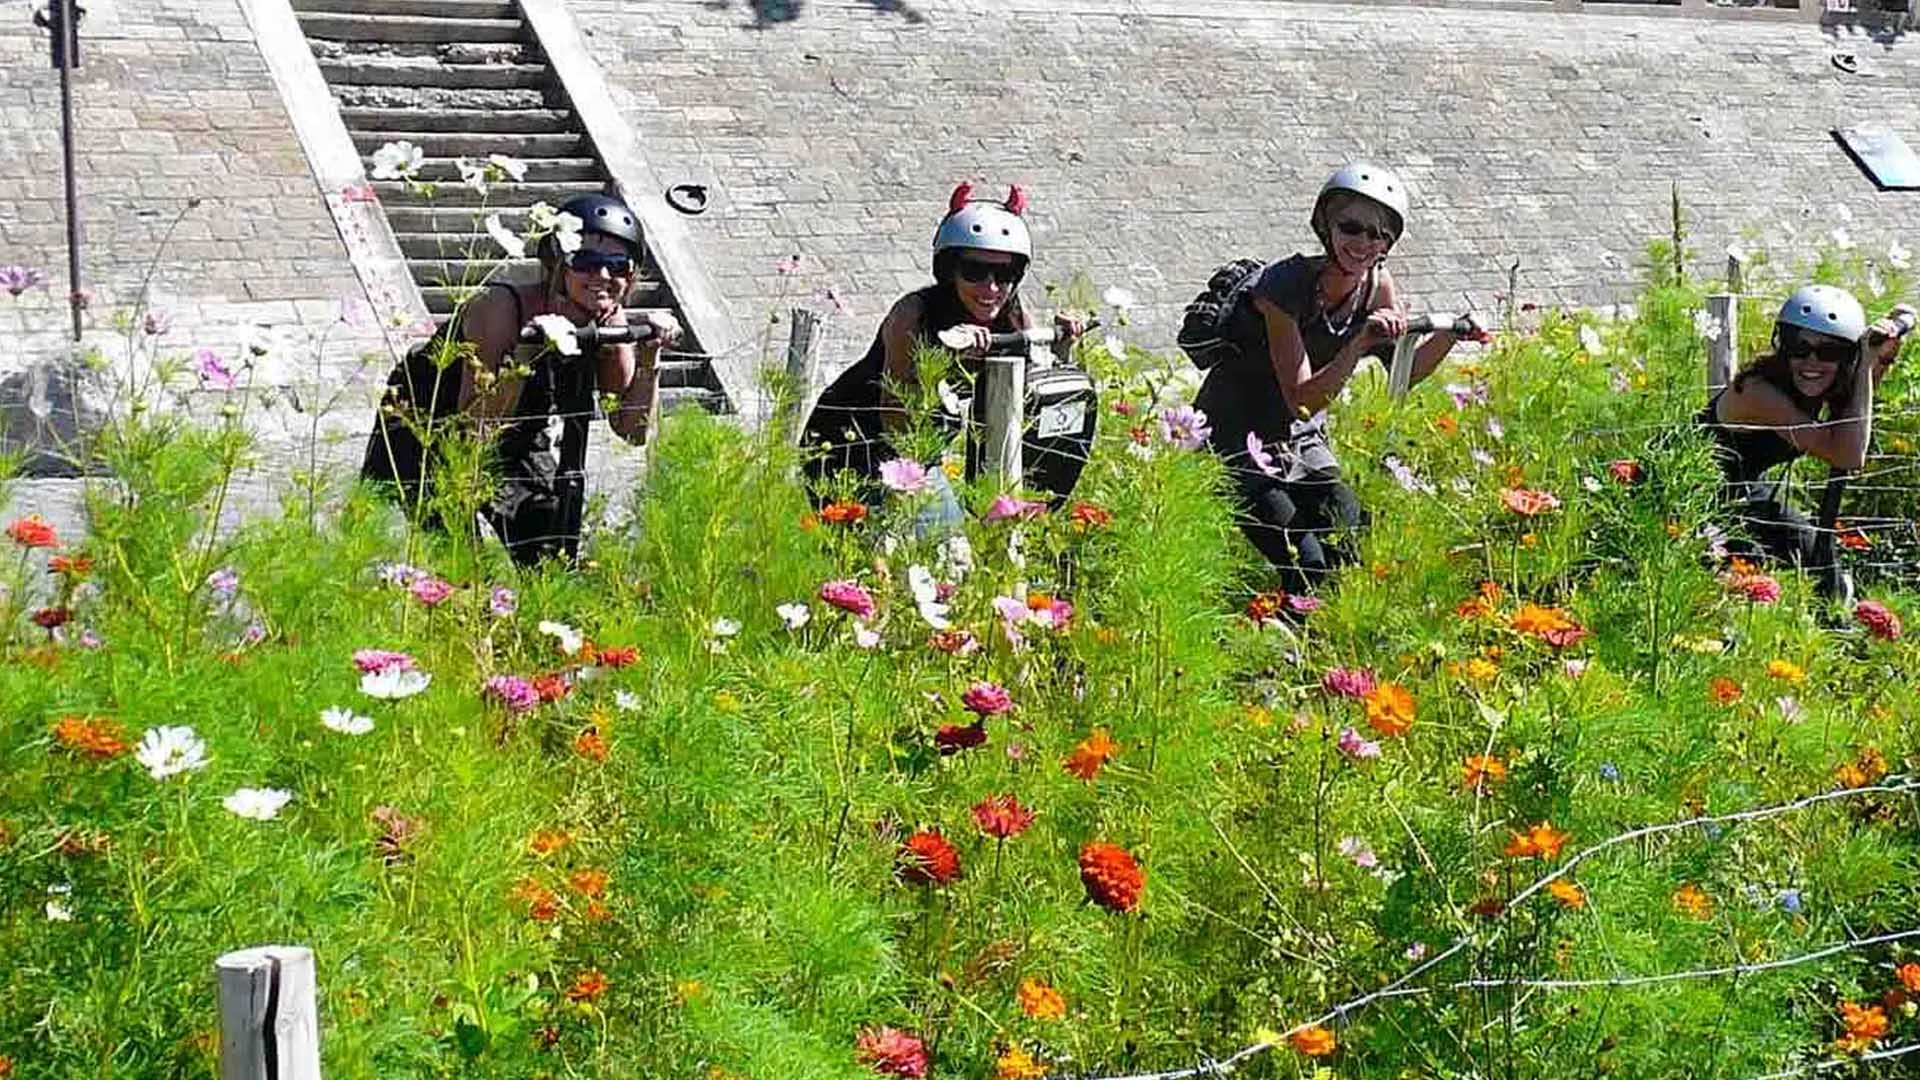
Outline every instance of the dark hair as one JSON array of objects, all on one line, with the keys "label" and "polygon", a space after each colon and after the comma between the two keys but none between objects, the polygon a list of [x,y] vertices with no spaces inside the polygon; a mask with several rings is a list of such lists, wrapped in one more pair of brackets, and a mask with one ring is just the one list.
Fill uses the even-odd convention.
[{"label": "dark hair", "polygon": [[1829,416],[1839,415],[1850,403],[1854,388],[1854,360],[1837,365],[1833,380],[1824,396],[1818,399],[1807,398],[1799,392],[1788,360],[1780,347],[1780,330],[1776,327],[1773,347],[1754,358],[1735,375],[1731,384],[1736,391],[1743,391],[1753,380],[1758,379],[1787,395],[1793,402],[1810,416],[1819,417],[1823,406],[1829,409]]}]

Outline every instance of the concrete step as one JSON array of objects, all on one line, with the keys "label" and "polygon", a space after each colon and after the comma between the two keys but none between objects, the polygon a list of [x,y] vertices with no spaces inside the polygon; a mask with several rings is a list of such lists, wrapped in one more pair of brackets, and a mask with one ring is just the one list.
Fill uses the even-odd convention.
[{"label": "concrete step", "polygon": [[402,14],[442,18],[488,19],[518,19],[518,6],[511,0],[293,0],[292,7],[297,14],[319,13],[368,14]]},{"label": "concrete step", "polygon": [[[598,159],[591,157],[567,157],[563,158],[523,158],[522,162],[527,168],[526,179],[539,183],[574,182],[576,186],[568,190],[578,190],[580,185],[597,188],[605,183]],[[460,177],[455,158],[426,157],[419,175],[424,180],[458,183]],[[493,205],[505,201],[497,189],[492,189],[487,201]],[[367,167],[372,168],[372,155],[367,154]],[[519,187],[528,185],[500,185],[500,187]],[[446,195],[449,189],[442,187],[441,194]]]},{"label": "concrete step", "polygon": [[358,41],[308,36],[309,47],[316,60],[341,61],[376,59],[431,60],[446,64],[471,65],[522,63],[533,64],[544,62],[544,55],[532,45],[518,42],[496,43],[457,43]]},{"label": "concrete step", "polygon": [[[436,317],[445,316],[453,311],[458,298],[475,296],[484,286],[451,286],[435,284],[421,285],[420,289],[430,314]],[[629,299],[630,303],[648,306],[629,309],[629,318],[637,318],[647,310],[671,310],[671,302],[662,283],[656,282],[644,282],[645,288],[637,287]]]},{"label": "concrete step", "polygon": [[480,257],[474,258],[460,258],[461,253],[456,246],[445,258],[408,258],[407,264],[415,281],[423,286],[452,287],[483,284],[490,281],[536,282],[542,279],[542,267],[536,258],[513,259]]},{"label": "concrete step", "polygon": [[[540,200],[556,206],[574,195],[601,192],[606,188],[603,180],[545,180],[536,178],[530,165],[528,182],[493,184],[484,198],[472,189],[460,184],[441,185],[431,198],[423,192],[411,190],[400,181],[373,181],[372,185],[391,218],[402,208],[435,211],[441,214],[465,214],[470,221],[473,211],[484,206],[489,212],[525,208]],[[457,180],[457,170],[452,178]]]},{"label": "concrete step", "polygon": [[302,12],[297,15],[300,26],[309,37],[361,42],[422,42],[440,44],[463,43],[508,43],[520,41],[526,29],[518,18],[454,18],[395,13],[352,13]]},{"label": "concrete step", "polygon": [[[450,259],[501,258],[505,253],[488,233],[472,231],[477,227],[471,223],[435,232],[401,232],[389,214],[390,224],[395,224],[395,235],[403,255],[410,259]],[[503,224],[516,231],[523,227],[525,216],[523,212],[510,216],[502,214]]]},{"label": "concrete step", "polygon": [[544,64],[451,65],[424,58],[381,58],[374,59],[334,60],[322,59],[318,62],[324,78],[332,86],[366,86],[433,87],[461,89],[544,89],[551,81],[551,69]]},{"label": "concrete step", "polygon": [[547,134],[578,131],[577,119],[569,109],[435,109],[342,107],[339,112],[343,121],[352,133],[397,132],[523,133]]},{"label": "concrete step", "polygon": [[490,214],[497,214],[508,228],[520,231],[526,227],[527,206],[492,205],[483,206],[463,207],[427,206],[388,206],[385,214],[405,253],[416,254],[408,246],[409,242],[454,238],[470,235],[484,236],[484,218]]},{"label": "concrete step", "polygon": [[429,158],[482,157],[495,153],[521,159],[558,159],[581,158],[592,160],[592,147],[582,132],[524,133],[479,133],[448,131],[358,131],[350,128],[350,136],[363,154],[370,154],[388,142],[407,141],[422,149]]},{"label": "concrete step", "polygon": [[333,86],[331,90],[339,107],[354,108],[428,110],[463,109],[504,110],[566,108],[564,97],[552,86],[533,89],[468,89],[390,85]]}]

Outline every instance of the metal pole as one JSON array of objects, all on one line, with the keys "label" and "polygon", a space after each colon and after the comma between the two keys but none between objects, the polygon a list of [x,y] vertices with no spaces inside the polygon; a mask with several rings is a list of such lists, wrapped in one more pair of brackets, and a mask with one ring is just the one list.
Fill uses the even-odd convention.
[{"label": "metal pole", "polygon": [[[59,48],[66,210],[70,292],[69,298],[73,340],[78,342],[82,335],[82,312],[85,302],[81,276],[81,244],[79,223],[71,80],[72,69],[77,59],[74,48]],[[77,42],[77,6],[75,0],[52,0],[60,5],[61,17],[54,32],[67,34],[67,42]]]}]

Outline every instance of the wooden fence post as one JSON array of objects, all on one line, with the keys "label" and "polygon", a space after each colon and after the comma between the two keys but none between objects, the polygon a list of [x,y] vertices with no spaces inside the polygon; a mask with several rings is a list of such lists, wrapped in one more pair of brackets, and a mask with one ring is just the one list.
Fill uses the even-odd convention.
[{"label": "wooden fence post", "polygon": [[1718,335],[1709,342],[1706,366],[1706,382],[1708,393],[1712,394],[1729,383],[1738,362],[1738,316],[1739,296],[1735,294],[1711,294],[1706,299],[1706,311],[1719,327]]},{"label": "wooden fence post", "polygon": [[809,309],[793,308],[790,312],[790,336],[779,397],[775,404],[782,438],[793,444],[800,442],[803,419],[810,400],[821,322],[819,314]]},{"label": "wooden fence post", "polygon": [[985,396],[985,430],[983,434],[983,468],[1003,492],[1017,490],[1023,481],[1022,445],[1025,392],[1024,380],[1027,357],[1023,355],[986,357],[981,389]]},{"label": "wooden fence post", "polygon": [[1746,290],[1745,276],[1746,260],[1741,253],[1729,249],[1726,270],[1726,287],[1728,292],[1737,295],[1743,294]]},{"label": "wooden fence post", "polygon": [[267,946],[226,953],[217,959],[221,1021],[221,1080],[321,1080],[314,958],[311,950],[303,947]]}]

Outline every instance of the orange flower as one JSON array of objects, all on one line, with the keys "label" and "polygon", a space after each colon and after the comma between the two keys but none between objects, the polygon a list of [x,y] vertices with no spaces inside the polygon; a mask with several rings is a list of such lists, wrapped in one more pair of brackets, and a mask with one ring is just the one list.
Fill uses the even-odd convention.
[{"label": "orange flower", "polygon": [[1507,765],[1496,755],[1469,755],[1464,759],[1462,768],[1463,778],[1463,786],[1470,791],[1481,792],[1490,786],[1499,784],[1506,779],[1508,772]]},{"label": "orange flower", "polygon": [[1493,618],[1496,613],[1494,605],[1483,598],[1475,598],[1463,602],[1456,606],[1455,611],[1456,616],[1465,619],[1476,620]]},{"label": "orange flower", "polygon": [[558,673],[547,673],[537,675],[531,680],[531,684],[542,703],[551,703],[567,696],[572,691],[572,686],[564,676]]},{"label": "orange flower", "polygon": [[1482,682],[1490,681],[1499,675],[1499,666],[1488,659],[1479,658],[1473,658],[1467,662],[1464,668],[1464,674],[1470,680]]},{"label": "orange flower", "polygon": [[1851,1002],[1843,1002],[1840,1006],[1841,1017],[1846,1033],[1834,1044],[1841,1052],[1856,1052],[1865,1050],[1874,1042],[1886,1035],[1889,1029],[1889,1021],[1883,1009],[1876,1005],[1862,1005]]},{"label": "orange flower", "polygon": [[1714,899],[1696,884],[1689,882],[1682,885],[1673,895],[1673,903],[1679,911],[1696,919],[1705,920],[1712,917],[1715,907]]},{"label": "orange flower", "polygon": [[13,1075],[14,1067],[13,1059],[4,1055],[0,1055],[0,1080],[6,1080]]},{"label": "orange flower", "polygon": [[1324,1057],[1333,1054],[1337,1048],[1337,1038],[1333,1032],[1317,1024],[1300,1029],[1288,1037],[1289,1044],[1297,1052],[1308,1057]]},{"label": "orange flower", "polygon": [[1538,546],[1539,540],[1537,533],[1529,531],[1522,534],[1519,539],[1520,546],[1528,550],[1533,550]]},{"label": "orange flower", "polygon": [[599,969],[590,969],[578,975],[566,993],[567,1000],[579,1003],[589,1003],[595,1001],[607,991],[610,985],[609,980]]},{"label": "orange flower", "polygon": [[816,530],[821,522],[819,516],[812,512],[804,512],[799,519],[799,527],[804,532],[812,532]]},{"label": "orange flower", "polygon": [[1872,541],[1861,531],[1842,520],[1836,522],[1836,539],[1844,547],[1853,551],[1867,551],[1873,547]]},{"label": "orange flower", "polygon": [[1277,619],[1284,608],[1286,597],[1286,593],[1276,590],[1258,594],[1248,601],[1245,610],[1246,618],[1258,625],[1263,625],[1269,621]]},{"label": "orange flower", "polygon": [[585,896],[596,898],[603,896],[610,881],[609,873],[601,870],[584,869],[573,872],[568,878],[571,888]]},{"label": "orange flower", "polygon": [[1857,788],[1876,782],[1887,774],[1888,767],[1884,757],[1877,747],[1867,747],[1854,762],[1844,763],[1836,768],[1835,775],[1842,788]]},{"label": "orange flower", "polygon": [[1531,517],[1549,513],[1559,508],[1561,502],[1549,492],[1517,487],[1509,487],[1501,490],[1500,499],[1505,508],[1514,514],[1525,517]]},{"label": "orange flower", "polygon": [[591,899],[587,904],[582,913],[583,918],[590,922],[604,922],[612,917],[612,911],[598,899]]},{"label": "orange flower", "polygon": [[58,554],[50,557],[48,567],[49,573],[66,575],[78,578],[88,575],[93,570],[93,562],[90,556],[83,554]]},{"label": "orange flower", "polygon": [[69,715],[59,719],[52,732],[56,740],[69,750],[98,758],[110,758],[127,752],[130,748],[123,731],[112,720]]},{"label": "orange flower", "polygon": [[609,757],[610,749],[605,739],[596,727],[588,727],[580,732],[573,741],[573,747],[576,753],[585,758],[597,763],[604,763]]},{"label": "orange flower", "polygon": [[1578,910],[1586,907],[1587,899],[1585,894],[1579,886],[1564,879],[1556,879],[1548,884],[1548,891],[1558,902],[1571,909]]},{"label": "orange flower", "polygon": [[1017,992],[1017,1000],[1022,1010],[1027,1016],[1037,1020],[1058,1020],[1064,1017],[1066,1009],[1063,995],[1051,985],[1032,978],[1022,980]]},{"label": "orange flower", "polygon": [[1767,664],[1766,673],[1769,678],[1794,683],[1804,682],[1805,672],[1800,666],[1784,659],[1774,659]]},{"label": "orange flower", "polygon": [[1440,432],[1449,435],[1457,434],[1459,428],[1458,420],[1449,413],[1441,413],[1434,419],[1433,426]]},{"label": "orange flower", "polygon": [[1402,686],[1392,683],[1382,683],[1364,697],[1367,723],[1377,732],[1386,737],[1397,737],[1405,734],[1415,721],[1416,707],[1412,694]]},{"label": "orange flower", "polygon": [[1528,603],[1522,605],[1510,619],[1510,626],[1517,632],[1534,636],[1543,636],[1549,633],[1571,629],[1578,625],[1560,609]]},{"label": "orange flower", "polygon": [[536,831],[529,840],[529,849],[534,856],[543,858],[563,849],[571,843],[574,837],[562,830],[543,828]]},{"label": "orange flower", "polygon": [[907,883],[940,886],[948,884],[962,876],[958,850],[937,831],[921,830],[908,837],[897,856],[896,874],[900,880]]},{"label": "orange flower", "polygon": [[1909,992],[1920,993],[1920,963],[1909,962],[1896,969],[1895,974],[1904,988]]},{"label": "orange flower", "polygon": [[15,521],[6,527],[6,533],[9,538],[22,547],[30,549],[57,547],[58,539],[54,527],[37,514],[33,514]]},{"label": "orange flower", "polygon": [[1725,706],[1738,702],[1743,695],[1743,690],[1738,683],[1724,676],[1716,676],[1709,683],[1709,699],[1716,704]]},{"label": "orange flower", "polygon": [[599,665],[614,669],[623,668],[636,662],[638,655],[638,648],[631,646],[614,646],[601,649],[598,657]]},{"label": "orange flower", "polygon": [[995,1064],[995,1080],[1040,1080],[1048,1074],[1048,1068],[1023,1048],[1014,1045],[1000,1055]]},{"label": "orange flower", "polygon": [[1083,884],[1090,900],[1115,913],[1127,913],[1136,906],[1144,887],[1144,872],[1130,853],[1117,845],[1098,841],[1085,844],[1078,859]]},{"label": "orange flower", "polygon": [[511,899],[526,906],[528,917],[541,922],[551,921],[558,914],[558,899],[551,889],[531,877],[518,881],[509,895]]},{"label": "orange flower", "polygon": [[868,513],[868,509],[864,504],[854,500],[839,500],[825,506],[820,513],[820,518],[827,523],[837,525],[852,525],[864,520]]},{"label": "orange flower", "polygon": [[1070,774],[1084,781],[1093,781],[1106,763],[1118,752],[1119,745],[1112,740],[1105,729],[1101,728],[1094,731],[1090,736],[1079,743],[1063,762],[1063,768]]},{"label": "orange flower", "polygon": [[1543,821],[1532,826],[1525,832],[1513,832],[1504,849],[1505,855],[1515,858],[1539,858],[1550,861],[1558,858],[1569,837],[1568,833],[1556,829],[1548,822]]},{"label": "orange flower", "polygon": [[1113,520],[1111,512],[1091,502],[1080,501],[1074,503],[1069,511],[1069,519],[1075,527],[1082,531],[1109,526]]}]

